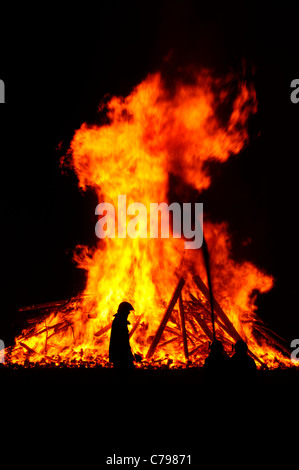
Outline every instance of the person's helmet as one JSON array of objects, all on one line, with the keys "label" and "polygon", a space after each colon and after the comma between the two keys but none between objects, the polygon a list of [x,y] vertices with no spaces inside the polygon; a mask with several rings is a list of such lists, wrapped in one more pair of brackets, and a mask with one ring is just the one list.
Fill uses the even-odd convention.
[{"label": "person's helmet", "polygon": [[126,302],[121,302],[118,307],[118,312],[116,313],[125,314],[129,314],[130,311],[134,310],[133,306],[130,303],[125,301]]},{"label": "person's helmet", "polygon": [[222,354],[223,352],[223,345],[221,341],[219,340],[215,340],[211,343],[210,347],[211,353],[214,354]]},{"label": "person's helmet", "polygon": [[246,354],[248,349],[247,345],[243,340],[239,340],[235,343],[235,347],[234,348],[237,353],[242,354]]}]

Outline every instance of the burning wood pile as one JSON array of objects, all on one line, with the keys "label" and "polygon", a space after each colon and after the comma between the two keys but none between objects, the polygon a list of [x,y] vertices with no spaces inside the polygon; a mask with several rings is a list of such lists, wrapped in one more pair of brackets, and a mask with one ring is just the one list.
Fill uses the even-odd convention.
[{"label": "burning wood pile", "polygon": [[[273,367],[290,364],[289,353],[282,340],[268,329],[256,316],[255,294],[269,291],[273,285],[273,278],[248,261],[236,262],[233,257],[228,222],[212,223],[204,207],[203,231],[210,250],[210,263],[214,301],[211,309],[208,283],[200,249],[185,249],[184,237],[178,235],[174,228],[169,236],[151,236],[153,228],[151,219],[129,218],[135,214],[125,209],[101,220],[101,228],[105,235],[93,250],[79,245],[74,255],[75,262],[88,273],[83,295],[65,301],[28,307],[19,310],[26,315],[26,327],[16,339],[16,344],[6,351],[7,364],[43,364],[58,365],[108,366],[108,345],[112,319],[119,303],[126,299],[134,305],[135,312],[131,317],[130,341],[133,351],[143,357],[139,367],[202,365],[214,336],[210,311],[214,312],[216,337],[221,340],[227,352],[231,351],[232,344],[240,338],[246,341],[251,355],[259,367]],[[120,200],[132,206],[137,203],[150,212],[151,204],[161,204],[177,197],[180,205],[184,205],[191,190],[199,195],[214,182],[209,170],[209,161],[221,163],[240,152],[249,139],[246,128],[249,116],[257,111],[256,96],[253,87],[240,77],[215,78],[206,70],[200,72],[192,70],[187,80],[183,77],[176,80],[172,87],[167,86],[159,73],[150,75],[126,97],[113,97],[98,109],[105,117],[101,126],[84,124],[75,133],[68,153],[61,162],[63,167],[69,167],[77,174],[79,187],[84,191],[88,187],[93,189],[100,203],[107,202],[106,209],[116,207]],[[126,229],[134,224],[134,236],[128,238]],[[176,182],[175,186],[171,185],[171,175]]]},{"label": "burning wood pile", "polygon": [[[95,349],[85,352],[83,348],[78,349],[74,333],[73,322],[74,313],[82,301],[81,296],[68,300],[21,308],[20,312],[28,312],[27,322],[28,326],[25,331],[18,339],[16,347],[7,349],[7,358],[9,363],[15,363],[14,359],[21,353],[24,365],[31,366],[36,364],[56,366],[87,367],[104,366],[109,367],[108,352],[102,356],[98,354],[97,345],[104,343],[108,345],[112,321],[93,334]],[[138,363],[138,367],[158,367],[162,365],[171,366],[173,361],[167,353],[167,345],[176,344],[177,356],[182,356],[182,350],[184,359],[174,360],[174,367],[189,366],[202,366],[205,358],[208,353],[208,346],[213,340],[209,290],[198,274],[192,278],[198,290],[197,298],[190,293],[189,300],[183,300],[181,295],[186,281],[181,276],[154,336],[150,337],[150,344],[144,357],[138,350],[142,360]],[[242,338],[217,301],[214,299],[215,316],[217,339],[220,339],[227,351],[232,351],[232,345]],[[275,366],[287,364],[290,353],[283,339],[277,335],[257,319],[254,325],[254,335],[271,345],[275,348],[277,355],[274,360]],[[69,329],[73,337],[73,347],[67,349],[69,359],[59,355],[48,355],[48,346],[55,340],[55,336],[63,335]],[[32,338],[37,338],[42,335],[44,339],[43,353],[38,353],[25,343]],[[142,315],[138,315],[130,330],[130,338],[137,334],[139,329],[148,328],[142,321]],[[267,354],[262,354],[258,357],[249,349],[249,354],[260,368],[267,367]],[[49,324],[49,316],[55,319],[59,314],[63,316],[63,320]]]}]

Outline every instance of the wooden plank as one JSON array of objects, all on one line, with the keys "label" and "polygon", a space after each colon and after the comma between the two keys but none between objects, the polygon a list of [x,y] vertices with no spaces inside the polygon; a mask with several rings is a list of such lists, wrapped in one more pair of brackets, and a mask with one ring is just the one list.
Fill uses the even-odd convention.
[{"label": "wooden plank", "polygon": [[102,328],[98,331],[95,333],[94,334],[95,337],[99,337],[109,330],[111,328],[112,324],[112,322],[109,323],[109,324]]},{"label": "wooden plank", "polygon": [[129,334],[129,337],[130,339],[139,325],[142,317],[142,315],[139,315]]},{"label": "wooden plank", "polygon": [[[234,326],[228,318],[215,298],[214,299],[214,307],[217,314],[222,322],[226,327],[231,337],[236,341],[240,339],[242,339],[238,332],[237,331]],[[208,289],[198,274],[194,276],[194,280],[198,288],[202,293],[204,295],[208,302],[210,302],[210,294]]]},{"label": "wooden plank", "polygon": [[201,319],[200,314],[197,312],[193,312],[193,315],[195,319],[201,328],[202,330],[206,335],[211,342],[213,341],[213,334],[208,327],[203,319]]},{"label": "wooden plank", "polygon": [[179,298],[179,307],[180,317],[181,329],[183,340],[183,342],[184,354],[187,361],[189,357],[188,351],[188,348],[186,332],[185,323],[185,316],[184,309],[181,292],[180,291]]},{"label": "wooden plank", "polygon": [[[217,314],[224,325],[227,332],[235,341],[242,340],[242,338],[237,331],[222,309],[220,305],[214,297],[214,307]],[[194,276],[194,280],[197,286],[209,302],[209,291],[208,289],[202,280],[199,275]],[[262,365],[264,365],[263,361],[261,360],[248,348],[248,353],[251,357]]]},{"label": "wooden plank", "polygon": [[165,327],[165,331],[167,331],[174,334],[178,336],[181,336],[181,331],[178,329],[177,329],[170,327],[168,325]]},{"label": "wooden plank", "polygon": [[190,318],[190,315],[193,314],[189,312],[188,317],[187,315],[187,320],[190,325],[192,330],[195,337],[197,338],[198,334],[198,332],[194,323],[193,319]]},{"label": "wooden plank", "polygon": [[26,350],[30,355],[35,354],[37,354],[36,351],[35,351],[24,343],[23,342],[19,342],[19,345],[26,349]]},{"label": "wooden plank", "polygon": [[185,281],[183,277],[181,277],[174,292],[159,326],[153,339],[146,356],[147,359],[150,359],[154,353],[163,333],[165,327],[168,321],[170,316],[179,296],[182,289],[185,283]]},{"label": "wooden plank", "polygon": [[174,337],[165,341],[162,343],[160,343],[159,347],[162,347],[168,344],[173,342],[181,340],[179,339],[181,338],[177,336],[175,337]]}]

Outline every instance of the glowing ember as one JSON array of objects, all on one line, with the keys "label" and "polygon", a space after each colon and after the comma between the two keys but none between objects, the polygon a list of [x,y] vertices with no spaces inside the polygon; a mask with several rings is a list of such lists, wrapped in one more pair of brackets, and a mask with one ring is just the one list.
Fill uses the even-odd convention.
[{"label": "glowing ember", "polygon": [[[256,99],[254,89],[242,81],[235,88],[233,93],[228,91],[236,81],[231,75],[224,80],[215,79],[206,71],[193,74],[187,84],[179,81],[171,91],[167,89],[159,73],[150,75],[125,98],[113,97],[105,107],[109,123],[100,126],[83,124],[75,133],[65,162],[75,170],[81,188],[92,187],[101,202],[108,202],[117,207],[118,195],[126,195],[128,204],[141,201],[148,209],[151,202],[168,202],[170,174],[200,192],[212,183],[205,164],[212,160],[223,162],[243,148],[248,138],[246,127],[249,115],[256,112]],[[59,305],[16,338],[16,344],[10,353],[10,361],[15,363],[51,361],[57,364],[77,360],[87,364],[108,363],[109,328],[119,303],[125,300],[133,304],[136,312],[129,317],[132,325],[131,345],[134,352],[146,358],[149,348],[180,277],[186,279],[181,299],[185,314],[185,323],[189,360],[201,365],[207,352],[207,329],[211,330],[208,301],[193,280],[196,274],[206,283],[206,275],[200,250],[184,250],[184,240],[179,238],[107,238],[98,241],[96,250],[78,246],[75,258],[79,266],[87,271],[87,281],[83,294],[63,305]],[[252,353],[269,366],[289,363],[265,327],[257,328],[253,291],[266,292],[273,286],[273,279],[248,262],[238,263],[233,261],[227,224],[215,225],[208,221],[204,213],[204,234],[210,250],[211,272],[215,297],[237,332],[247,343]],[[176,303],[152,359],[156,361],[171,358],[174,364],[186,363],[178,302]],[[234,339],[218,320],[216,332],[228,350]],[[229,109],[228,118],[220,120],[218,116],[220,107]]]}]

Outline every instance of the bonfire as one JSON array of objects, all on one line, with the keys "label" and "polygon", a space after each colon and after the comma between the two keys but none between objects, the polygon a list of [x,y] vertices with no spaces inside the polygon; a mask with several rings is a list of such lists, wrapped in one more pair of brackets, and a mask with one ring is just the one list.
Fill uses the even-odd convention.
[{"label": "bonfire", "polygon": [[[15,340],[15,345],[6,349],[6,363],[24,365],[110,366],[108,358],[109,341],[111,324],[120,302],[127,301],[133,304],[135,310],[130,316],[130,341],[133,352],[142,358],[136,367],[172,367],[201,366],[208,353],[209,344],[215,337],[221,340],[227,353],[232,352],[232,345],[239,339],[245,340],[258,368],[266,367],[273,368],[291,365],[289,351],[282,339],[268,328],[257,315],[256,296],[269,291],[275,282],[271,274],[264,272],[249,261],[238,262],[234,259],[228,222],[214,223],[209,218],[209,210],[203,206],[203,227],[204,239],[209,252],[209,279],[203,249],[186,249],[184,237],[178,237],[173,230],[169,237],[154,238],[141,236],[132,237],[118,236],[98,239],[95,249],[78,245],[73,256],[79,268],[86,270],[86,284],[76,297],[62,301],[19,308],[25,315],[27,325]],[[120,196],[126,196],[127,204],[142,203],[150,214],[150,203],[172,203],[176,195],[180,204],[194,202],[187,199],[190,194],[196,194],[199,202],[201,193],[214,183],[209,168],[209,162],[218,162],[219,166],[233,155],[238,155],[248,142],[248,118],[258,110],[254,87],[243,78],[232,75],[216,79],[209,70],[193,71],[169,87],[158,72],[147,76],[128,96],[105,99],[98,108],[103,123],[95,125],[84,123],[75,131],[68,151],[61,161],[62,168],[71,168],[77,175],[79,188],[83,191],[90,187],[96,193],[99,203],[106,202],[116,207]],[[128,215],[124,223],[128,224],[133,219]],[[119,222],[115,211],[116,228]],[[150,232],[150,219],[146,228]],[[95,215],[95,225],[99,218]]]}]

